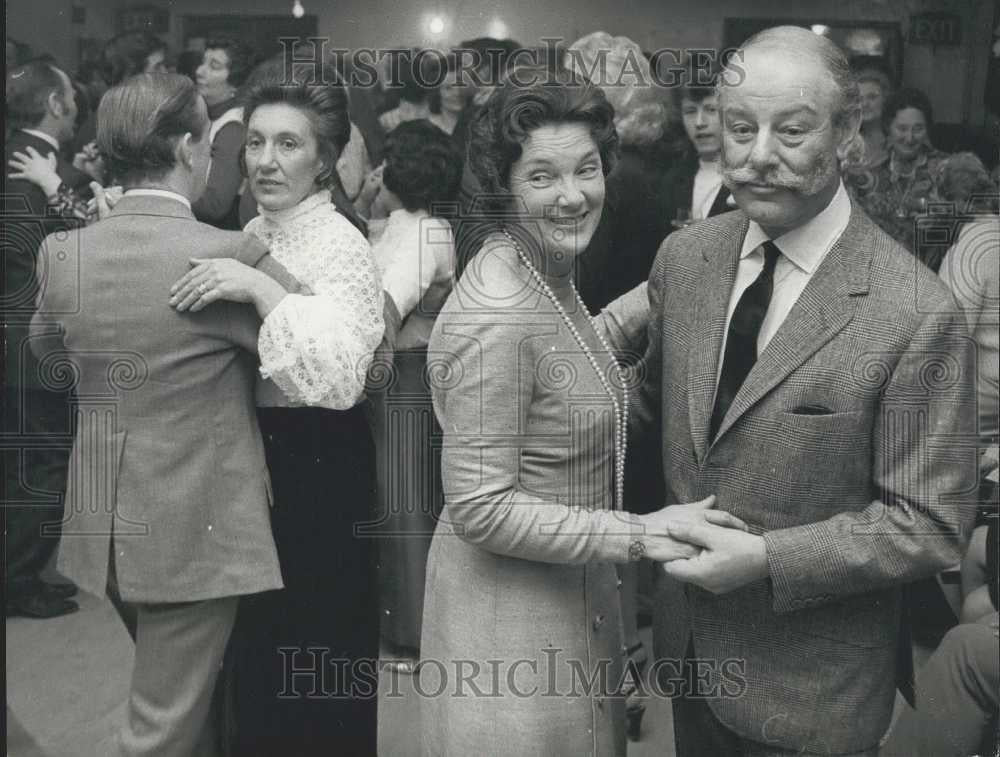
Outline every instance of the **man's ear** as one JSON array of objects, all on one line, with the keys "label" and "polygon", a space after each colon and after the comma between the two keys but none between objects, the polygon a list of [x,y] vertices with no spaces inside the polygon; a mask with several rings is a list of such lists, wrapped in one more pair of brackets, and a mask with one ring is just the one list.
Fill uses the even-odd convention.
[{"label": "man's ear", "polygon": [[175,159],[178,165],[182,165],[189,170],[193,168],[193,135],[189,132],[186,133],[177,141],[175,149]]},{"label": "man's ear", "polygon": [[63,98],[59,92],[54,90],[48,94],[46,101],[46,108],[50,115],[57,119],[62,117],[66,111],[66,106]]},{"label": "man's ear", "polygon": [[838,132],[837,154],[842,163],[846,160],[849,160],[863,142],[860,132],[861,122],[861,110],[859,108],[846,113],[837,128]]}]

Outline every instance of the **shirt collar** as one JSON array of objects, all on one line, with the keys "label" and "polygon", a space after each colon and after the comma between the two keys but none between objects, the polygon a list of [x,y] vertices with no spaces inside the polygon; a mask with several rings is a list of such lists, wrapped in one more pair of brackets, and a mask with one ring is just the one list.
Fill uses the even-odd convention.
[{"label": "shirt collar", "polygon": [[57,140],[50,135],[37,129],[23,128],[22,131],[44,141],[50,145],[56,150],[60,150],[60,146]]},{"label": "shirt collar", "polygon": [[258,205],[258,213],[268,221],[280,225],[286,224],[297,217],[309,212],[324,204],[332,203],[330,189],[321,189],[308,196],[292,207],[276,211],[267,210]]},{"label": "shirt collar", "polygon": [[[832,200],[821,212],[802,225],[772,240],[785,256],[801,270],[809,274],[813,273],[845,230],[850,220],[851,208],[850,200],[841,181]],[[740,258],[744,259],[763,243],[771,238],[756,222],[751,220],[741,248]]]},{"label": "shirt collar", "polygon": [[189,199],[178,193],[168,190],[149,188],[136,188],[125,191],[125,196],[146,196],[161,197],[174,200],[183,204],[189,209],[191,209],[191,203]]}]

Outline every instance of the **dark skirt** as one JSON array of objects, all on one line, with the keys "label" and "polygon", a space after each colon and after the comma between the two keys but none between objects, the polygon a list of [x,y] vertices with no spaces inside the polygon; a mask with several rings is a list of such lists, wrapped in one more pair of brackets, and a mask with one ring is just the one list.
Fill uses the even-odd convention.
[{"label": "dark skirt", "polygon": [[375,479],[371,430],[361,406],[344,412],[315,408],[260,408],[258,413],[273,490],[272,528],[286,588],[242,598],[230,648],[229,688],[231,753],[237,757],[301,757],[377,754],[378,598],[375,576],[376,541],[356,532],[372,521]]},{"label": "dark skirt", "polygon": [[379,483],[378,487],[380,590],[383,611],[381,615],[381,636],[396,655],[414,655],[419,651],[427,559],[431,541],[443,504],[440,470],[440,446],[433,441],[440,436],[425,376],[427,349],[397,351],[394,360],[394,379],[377,408],[374,424]]}]

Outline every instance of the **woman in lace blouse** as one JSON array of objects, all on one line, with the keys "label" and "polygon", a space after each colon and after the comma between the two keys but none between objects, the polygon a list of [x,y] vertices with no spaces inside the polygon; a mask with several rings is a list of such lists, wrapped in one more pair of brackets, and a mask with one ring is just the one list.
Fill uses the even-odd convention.
[{"label": "woman in lace blouse", "polygon": [[[356,535],[356,527],[373,519],[374,457],[370,430],[362,406],[366,371],[383,334],[382,295],[369,243],[331,203],[329,188],[336,160],[351,134],[345,93],[339,86],[265,83],[249,93],[245,113],[245,162],[249,185],[261,212],[245,229],[268,244],[272,254],[308,291],[285,296],[264,320],[259,334],[260,380],[257,393],[258,412],[273,489],[272,527],[286,589],[256,596],[241,605],[232,643],[231,697],[235,704],[235,755],[375,754],[376,750],[376,698],[378,627],[373,541]],[[253,270],[233,261],[198,262],[181,284],[181,298],[236,299],[267,285]],[[330,688],[318,697],[308,676],[291,681],[285,675],[290,666],[319,671],[335,660],[346,660],[345,674],[324,678]]]}]

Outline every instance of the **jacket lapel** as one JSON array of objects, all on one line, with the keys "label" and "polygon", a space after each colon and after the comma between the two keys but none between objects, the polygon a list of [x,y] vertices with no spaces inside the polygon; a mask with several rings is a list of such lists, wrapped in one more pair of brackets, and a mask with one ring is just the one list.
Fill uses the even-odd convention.
[{"label": "jacket lapel", "polygon": [[704,261],[696,296],[697,309],[688,357],[688,388],[689,422],[696,455],[700,464],[710,446],[708,437],[718,369],[719,355],[725,330],[728,305],[738,266],[740,248],[750,221],[745,218],[716,246],[701,249]]},{"label": "jacket lapel", "polygon": [[857,302],[854,298],[867,293],[872,249],[871,228],[863,222],[856,207],[845,231],[818,268],[790,312],[753,367],[736,396],[720,426],[716,440],[734,425],[737,419],[816,352],[852,320]]}]

